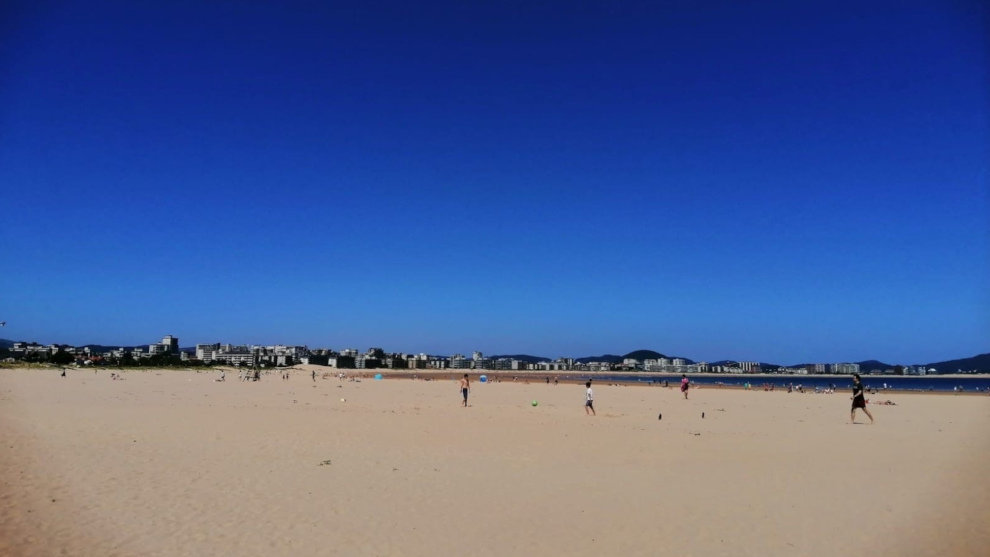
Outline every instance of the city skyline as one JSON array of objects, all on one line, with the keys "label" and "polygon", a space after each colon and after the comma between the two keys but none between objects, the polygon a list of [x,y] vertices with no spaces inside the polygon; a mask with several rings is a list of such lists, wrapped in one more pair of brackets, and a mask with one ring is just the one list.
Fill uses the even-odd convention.
[{"label": "city skyline", "polygon": [[0,315],[5,339],[138,346],[170,329],[187,338],[261,344],[282,340],[313,346],[387,346],[399,352],[591,355],[622,349],[671,349],[697,360],[935,362],[985,353],[990,332],[990,215],[986,154],[990,151],[987,6],[982,2],[873,4],[847,2],[744,5],[623,3],[486,6],[435,3],[422,7],[388,1],[357,5],[265,4],[23,4],[4,8],[0,38],[0,178],[6,210],[0,225]]},{"label": "city skyline", "polygon": [[[876,362],[885,366],[905,365],[910,366],[920,366],[949,362],[930,360],[910,362],[904,361],[886,361],[876,358],[862,359],[857,361],[836,359],[818,360],[805,360],[785,363],[766,359],[747,360],[734,358],[701,359],[674,352],[662,352],[649,348],[581,355],[569,354],[550,356],[538,353],[504,352],[492,353],[479,350],[438,352],[428,352],[413,350],[387,350],[383,347],[372,347],[365,350],[350,346],[309,345],[289,342],[271,343],[244,343],[217,341],[209,343],[198,342],[180,347],[180,339],[170,334],[163,337],[161,342],[142,343],[129,345],[118,343],[105,344],[89,343],[78,344],[2,339],[0,341],[8,342],[22,350],[27,346],[43,349],[63,347],[77,351],[90,346],[99,346],[118,357],[124,352],[135,350],[134,354],[144,357],[165,352],[177,354],[181,351],[195,354],[197,359],[202,359],[200,353],[205,348],[210,351],[234,348],[245,354],[242,349],[269,349],[278,354],[288,353],[296,357],[299,349],[308,354],[336,354],[351,355],[376,353],[445,359],[466,358],[469,353],[474,360],[483,359],[487,360],[520,359],[525,362],[532,358],[552,362],[566,360],[592,362],[600,361],[604,362],[636,355],[638,360],[649,362],[651,358],[662,358],[676,362],[684,360],[691,364],[724,364],[734,362],[747,370],[749,366],[766,364],[783,368],[802,367],[812,365],[842,366],[866,362]],[[984,360],[990,353],[981,353],[956,357],[950,360]],[[655,352],[656,356],[638,357],[644,352]],[[98,350],[92,355],[102,355]]]}]

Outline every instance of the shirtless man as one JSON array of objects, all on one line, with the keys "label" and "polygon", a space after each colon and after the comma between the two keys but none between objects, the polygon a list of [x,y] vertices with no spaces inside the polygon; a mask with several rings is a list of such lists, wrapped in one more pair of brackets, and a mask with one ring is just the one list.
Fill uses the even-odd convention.
[{"label": "shirtless man", "polygon": [[469,383],[468,374],[464,374],[463,378],[460,381],[460,387],[463,398],[462,406],[467,407],[468,396],[470,388]]}]

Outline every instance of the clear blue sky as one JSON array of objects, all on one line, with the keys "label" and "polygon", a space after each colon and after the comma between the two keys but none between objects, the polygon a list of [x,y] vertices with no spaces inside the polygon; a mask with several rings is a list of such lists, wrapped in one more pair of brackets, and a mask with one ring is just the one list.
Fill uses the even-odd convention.
[{"label": "clear blue sky", "polygon": [[990,351],[990,230],[987,6],[981,2],[499,2],[480,7],[470,3],[192,2],[6,2],[0,10],[0,319],[9,322],[0,337],[48,343],[142,344],[175,334],[184,346],[208,342],[267,343],[434,353],[517,353],[576,357],[646,348],[699,360],[759,360],[783,364],[879,359],[893,363],[925,363]]}]

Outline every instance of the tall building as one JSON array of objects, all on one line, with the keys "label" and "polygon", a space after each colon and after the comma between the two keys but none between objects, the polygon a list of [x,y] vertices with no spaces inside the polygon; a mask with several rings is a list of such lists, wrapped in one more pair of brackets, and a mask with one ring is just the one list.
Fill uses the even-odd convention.
[{"label": "tall building", "polygon": [[853,363],[836,363],[831,365],[831,373],[836,374],[848,374],[859,373],[860,369],[860,365]]},{"label": "tall building", "polygon": [[178,338],[170,335],[166,335],[162,340],[161,344],[166,347],[166,352],[173,354],[179,354],[179,342]]},{"label": "tall building", "polygon": [[220,352],[220,343],[214,344],[202,344],[196,345],[196,358],[207,363],[213,361]]}]

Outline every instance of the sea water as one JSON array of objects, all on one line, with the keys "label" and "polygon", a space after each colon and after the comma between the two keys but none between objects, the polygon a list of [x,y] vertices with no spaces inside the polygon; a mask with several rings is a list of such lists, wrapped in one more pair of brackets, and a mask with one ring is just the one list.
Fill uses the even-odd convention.
[{"label": "sea water", "polygon": [[[771,384],[776,389],[786,389],[790,384],[796,389],[799,385],[806,391],[833,387],[842,390],[852,389],[852,375],[792,375],[770,374],[715,374],[699,375],[689,374],[688,378],[692,384],[709,386],[718,385],[742,387],[749,383],[753,389],[762,389],[764,384]],[[990,392],[990,375],[956,376],[911,376],[861,375],[861,379],[867,390],[886,390],[952,392]],[[591,376],[574,373],[567,373],[559,376],[561,379],[580,380],[592,380],[598,383],[633,383],[662,384],[665,380],[673,387],[680,388],[681,374],[654,374],[648,375],[632,373],[598,374]]]}]

